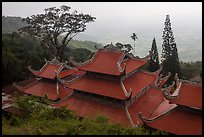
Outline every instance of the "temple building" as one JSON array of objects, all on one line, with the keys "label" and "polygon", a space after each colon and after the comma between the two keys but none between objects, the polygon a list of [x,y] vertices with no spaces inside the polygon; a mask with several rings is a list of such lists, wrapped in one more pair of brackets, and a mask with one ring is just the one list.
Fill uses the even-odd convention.
[{"label": "temple building", "polygon": [[72,94],[73,90],[68,88],[64,86],[58,81],[56,76],[58,75],[58,77],[63,78],[65,78],[69,76],[76,77],[78,72],[76,68],[73,68],[68,66],[63,63],[61,63],[54,58],[52,61],[46,61],[46,64],[39,70],[38,71],[31,69],[31,66],[28,67],[29,69],[36,78],[34,78],[27,80],[15,83],[12,84],[19,90],[27,94],[36,96],[43,97],[44,97],[46,94],[49,100],[56,101],[65,98],[70,95]]},{"label": "temple building", "polygon": [[[202,109],[202,86],[198,84],[194,84],[179,80],[168,87],[162,88],[166,81],[169,77],[170,73],[164,77],[160,74],[162,67],[153,73],[143,69],[144,65],[146,65],[148,61],[149,55],[143,58],[136,57],[127,51],[119,49],[111,44],[100,49],[96,52],[91,59],[83,63],[78,63],[71,59],[70,60],[74,65],[76,67],[71,67],[54,59],[51,61],[47,61],[45,65],[38,71],[34,70],[29,67],[32,73],[37,78],[30,79],[30,82],[26,81],[19,82],[12,84],[20,91],[31,95],[43,97],[43,96],[47,95],[48,98],[54,102],[49,104],[56,109],[63,106],[74,111],[78,116],[92,118],[98,115],[106,115],[109,119],[109,123],[119,123],[125,126],[132,127],[145,124],[146,125],[153,128],[158,129],[174,134],[202,134],[202,117],[201,113]],[[174,84],[176,84],[177,89],[171,94]]]},{"label": "temple building", "polygon": [[178,80],[177,78],[176,85],[177,83],[177,88],[175,91],[172,95],[166,90],[162,91],[164,95],[166,104],[162,103],[158,107],[152,114],[152,116],[147,118],[142,116],[140,112],[140,117],[143,121],[147,125],[153,128],[162,130],[171,133],[179,135],[201,135],[202,133],[202,87],[201,83],[197,83],[184,80]]}]

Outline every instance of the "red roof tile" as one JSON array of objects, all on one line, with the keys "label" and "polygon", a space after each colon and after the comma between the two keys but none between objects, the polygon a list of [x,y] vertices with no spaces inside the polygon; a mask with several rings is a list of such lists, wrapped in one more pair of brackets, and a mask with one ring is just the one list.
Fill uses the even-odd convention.
[{"label": "red roof tile", "polygon": [[57,104],[55,104],[51,105],[57,108],[64,106],[65,106],[69,109],[73,110],[78,115],[83,117],[87,117],[92,118],[96,116],[97,115],[104,115],[108,116],[109,120],[109,122],[114,123],[119,123],[125,125],[130,126],[129,120],[128,119],[126,115],[125,108],[112,104],[106,103],[106,101],[103,102],[100,100],[93,99],[89,97],[86,97],[74,96],[69,99],[63,101]]},{"label": "red roof tile", "polygon": [[72,74],[76,73],[78,69],[77,68],[73,68],[75,69],[65,70],[60,72],[59,74],[59,78],[63,78]]},{"label": "red roof tile", "polygon": [[178,93],[178,97],[176,98],[168,98],[169,101],[176,104],[180,105],[189,106],[187,107],[192,107],[200,109],[202,109],[202,87],[197,85],[193,85],[188,83],[182,83],[180,89]]},{"label": "red roof tile", "polygon": [[154,74],[138,71],[136,72],[132,75],[125,79],[123,82],[127,90],[129,90],[129,88],[131,88],[133,92],[132,95],[132,97],[135,97],[137,93],[140,93],[142,89],[146,87],[152,83],[154,83],[156,80],[156,76]]},{"label": "red roof tile", "polygon": [[111,51],[103,50],[99,50],[95,53],[93,61],[81,66],[78,66],[76,67],[82,70],[101,73],[112,75],[120,75],[121,73],[118,69],[117,63],[125,53],[121,51]]},{"label": "red roof tile", "polygon": [[193,112],[192,111],[182,110],[176,108],[171,111],[160,117],[154,120],[149,122],[145,122],[145,124],[153,128],[158,129],[171,133],[179,135],[201,135],[202,133],[202,114]]},{"label": "red roof tile", "polygon": [[154,112],[147,118],[151,118],[150,119],[161,115],[162,114],[163,114],[171,110],[176,107],[178,106],[175,104],[169,104],[169,101],[168,100],[164,98],[163,100],[156,109],[157,110],[152,111]]},{"label": "red roof tile", "polygon": [[[88,76],[86,75],[70,83],[66,84],[66,86],[70,88],[87,92],[91,93],[105,96],[123,100],[127,98],[123,90],[119,79],[107,79],[99,78],[92,76]],[[137,71],[135,74],[134,74],[123,80],[124,85],[127,92],[131,92],[130,91],[131,88],[133,92],[131,97],[135,97],[137,93],[140,93],[144,87],[145,87],[155,82],[156,78],[156,75],[150,73]]]},{"label": "red roof tile", "polygon": [[127,98],[124,93],[120,84],[120,81],[116,79],[115,80],[113,79],[109,80],[107,79],[97,78],[93,76],[90,76],[86,75],[80,78],[79,79],[65,85],[68,86],[70,88],[87,92],[92,93],[109,97],[120,99],[125,99]]},{"label": "red roof tile", "polygon": [[73,76],[78,77],[78,76],[82,76],[82,75],[86,74],[86,71],[82,71],[78,70],[77,72],[73,74]]},{"label": "red roof tile", "polygon": [[[26,87],[23,87],[19,86],[21,91],[22,91],[29,94],[36,96],[38,96],[42,97],[47,94],[48,98],[52,100],[56,100],[58,99],[56,86],[56,82],[54,81],[46,80],[42,79],[42,80],[37,81],[34,83]],[[60,84],[59,85],[59,98],[63,98],[72,94],[73,90],[70,89]]]},{"label": "red roof tile", "polygon": [[117,63],[119,63],[119,66],[123,69],[125,66],[125,74],[127,74],[133,71],[147,63],[147,60],[145,59],[136,58],[130,57],[128,56],[125,60],[124,58],[126,54],[124,51],[112,51],[101,49],[102,50],[98,50],[95,54],[92,61],[80,66],[79,65],[76,67],[82,70],[94,72],[107,74],[112,75],[119,75],[123,72],[120,72],[118,68]]},{"label": "red roof tile", "polygon": [[139,118],[138,114],[141,112],[147,117],[151,115],[152,111],[153,113],[155,109],[156,111],[156,109],[160,104],[163,100],[163,94],[162,94],[160,89],[153,87],[152,87],[149,89],[142,95],[132,104],[128,107],[128,111],[132,120],[134,124],[137,124],[139,122],[141,124],[143,123],[141,119]]},{"label": "red roof tile", "polygon": [[60,67],[60,65],[58,64],[54,64],[48,63],[41,69],[43,70],[37,71],[31,71],[35,76],[40,77],[52,79],[55,79],[56,76],[55,71],[57,71]]},{"label": "red roof tile", "polygon": [[[127,74],[131,72],[144,65],[147,63],[147,60],[137,59],[133,59],[131,58],[124,61],[125,65],[126,63],[125,74]],[[122,65],[121,65],[122,67],[124,66]]]}]

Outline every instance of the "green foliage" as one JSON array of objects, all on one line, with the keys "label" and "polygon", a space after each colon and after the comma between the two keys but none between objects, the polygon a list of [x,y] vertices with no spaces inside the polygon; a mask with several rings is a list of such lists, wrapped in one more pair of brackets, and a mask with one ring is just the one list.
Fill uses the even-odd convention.
[{"label": "green foliage", "polygon": [[69,59],[67,58],[73,57],[76,62],[84,62],[92,57],[94,53],[87,49],[79,48],[72,50],[70,53],[66,54],[66,58]]},{"label": "green foliage", "polygon": [[105,115],[97,115],[94,120],[96,122],[102,124],[108,123],[108,117]]},{"label": "green foliage", "polygon": [[27,117],[29,117],[36,114],[37,113],[38,113],[45,108],[43,105],[38,105],[38,107],[36,107],[37,105],[35,102],[39,101],[40,99],[41,98],[37,97],[30,95],[32,96],[22,97],[16,97],[15,100],[15,105],[21,109],[23,111],[25,119]]},{"label": "green foliage", "polygon": [[12,126],[17,126],[21,123],[20,122],[19,118],[14,115],[12,115],[10,120],[9,121],[9,125]]},{"label": "green foliage", "polygon": [[100,43],[95,42],[91,41],[81,41],[72,39],[69,44],[69,46],[71,49],[84,48],[85,48],[92,51],[93,52],[94,52],[98,49],[103,47],[104,46]]},{"label": "green foliage", "polygon": [[51,109],[51,112],[49,113],[49,117],[52,118],[69,119],[75,119],[76,117],[74,114],[74,112],[65,108],[66,107],[60,107],[62,108],[55,109]]},{"label": "green foliage", "polygon": [[39,69],[44,63],[44,59],[45,57],[49,57],[50,56],[43,51],[45,50],[39,49],[39,44],[37,41],[30,37],[22,37],[15,33],[11,34],[3,34],[2,37],[2,71],[4,72],[2,76],[3,78],[3,82],[6,83],[11,83],[11,82],[23,80],[31,77],[32,76],[30,72],[27,68],[28,65],[32,65],[34,68]]},{"label": "green foliage", "polygon": [[150,53],[150,58],[148,62],[148,64],[149,66],[148,65],[149,71],[153,72],[159,69],[160,68],[159,61],[158,53],[157,48],[156,41],[154,37],[152,44],[151,51],[150,50],[151,55]]},{"label": "green foliage", "polygon": [[185,62],[180,62],[181,70],[181,78],[184,79],[189,80],[194,77],[198,76],[202,74],[202,61],[198,61],[196,62],[189,62],[183,63]]}]

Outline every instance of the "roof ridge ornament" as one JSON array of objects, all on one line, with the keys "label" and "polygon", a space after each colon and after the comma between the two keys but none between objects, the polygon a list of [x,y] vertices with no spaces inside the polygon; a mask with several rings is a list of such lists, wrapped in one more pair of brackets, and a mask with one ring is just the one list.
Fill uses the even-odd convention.
[{"label": "roof ridge ornament", "polygon": [[162,93],[166,99],[173,99],[178,98],[180,89],[182,84],[182,82],[179,83],[179,85],[172,95],[170,94],[169,89],[173,87],[172,86],[176,83],[174,81],[171,86],[170,84],[169,88],[168,86],[167,88],[161,89]]},{"label": "roof ridge ornament", "polygon": [[167,81],[171,74],[171,72],[168,72],[168,75],[162,78],[163,75],[161,74],[159,75],[158,80],[156,84],[160,87],[162,87],[165,82]]},{"label": "roof ridge ornament", "polygon": [[120,79],[120,84],[124,93],[126,97],[130,97],[132,94],[132,89],[130,88],[128,93],[127,91],[124,84],[123,83],[123,79]]},{"label": "roof ridge ornament", "polygon": [[122,56],[120,58],[117,62],[117,67],[119,71],[120,73],[121,71],[121,73],[125,71],[126,67],[126,63],[124,63],[124,67],[122,68],[121,69],[121,64],[123,60],[127,53],[125,52],[123,52]]},{"label": "roof ridge ornament", "polygon": [[153,72],[152,73],[152,74],[157,75],[159,75],[163,68],[163,65],[160,65],[160,68],[157,70]]},{"label": "roof ridge ornament", "polygon": [[134,123],[132,119],[128,110],[128,106],[126,104],[125,106],[125,111],[127,115],[128,119],[131,124],[132,128],[133,127],[137,126],[136,127],[139,125],[135,124]]},{"label": "roof ridge ornament", "polygon": [[143,115],[143,112],[139,112],[138,115],[138,116],[142,121],[146,123],[153,122],[153,121],[158,119],[170,113],[171,112],[176,110],[177,106],[176,104],[176,106],[169,110],[160,114],[160,115],[153,118],[149,118],[141,115]]}]

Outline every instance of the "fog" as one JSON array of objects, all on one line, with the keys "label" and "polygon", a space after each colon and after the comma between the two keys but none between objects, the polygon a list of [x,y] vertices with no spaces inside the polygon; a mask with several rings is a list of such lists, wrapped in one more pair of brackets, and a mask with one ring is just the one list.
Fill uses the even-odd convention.
[{"label": "fog", "polygon": [[[137,34],[138,38],[136,42],[137,52],[140,56],[145,56],[150,49],[151,43],[153,38],[155,37],[157,42],[158,51],[161,52],[162,37],[162,33],[164,28],[164,22],[167,14],[170,15],[170,18],[173,31],[178,50],[179,51],[181,60],[186,61],[192,60],[193,57],[196,60],[201,60],[202,56],[202,51],[201,53],[202,45],[202,2],[126,2],[59,2],[2,2],[2,15],[7,16],[16,16],[25,17],[30,16],[35,14],[44,13],[44,9],[55,6],[58,7],[62,5],[66,5],[71,7],[71,10],[76,10],[80,13],[89,14],[92,16],[96,17],[95,22],[87,24],[87,30],[74,38],[81,40],[89,40],[99,42],[105,45],[112,42],[115,43],[117,42],[133,44],[133,40],[130,37],[133,32]],[[193,48],[195,51],[191,54],[185,52],[189,52],[189,48]]]}]

